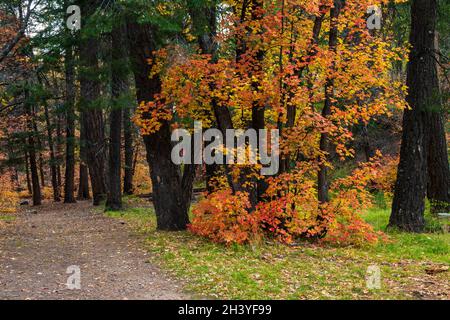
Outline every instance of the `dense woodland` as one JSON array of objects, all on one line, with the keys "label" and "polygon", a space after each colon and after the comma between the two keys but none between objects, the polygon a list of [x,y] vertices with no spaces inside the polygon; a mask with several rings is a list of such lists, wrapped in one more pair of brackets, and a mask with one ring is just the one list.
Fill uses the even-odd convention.
[{"label": "dense woodland", "polygon": [[[69,1],[39,0],[0,0],[0,206],[6,210],[19,204],[19,197],[32,199],[32,205],[39,206],[44,201],[71,203],[88,200],[95,206],[105,205],[106,210],[122,210],[124,196],[148,194],[153,202],[159,230],[189,230],[214,241],[226,243],[246,243],[265,236],[286,243],[303,239],[343,243],[382,242],[384,235],[374,230],[361,216],[379,194],[392,206],[389,227],[411,232],[422,232],[426,227],[425,213],[449,213],[450,177],[448,154],[448,120],[450,48],[450,2],[443,0],[245,0],[241,1],[201,0],[144,1],[136,0],[91,0]],[[227,129],[278,129],[280,133],[280,170],[275,176],[260,176],[261,163],[254,165],[174,164],[171,158],[172,147],[171,132],[177,127],[192,131],[194,121],[201,121],[205,129],[215,128],[225,135]],[[69,29],[67,23],[74,13],[66,10],[73,3],[81,8],[81,29]],[[381,10],[381,28],[368,28],[368,20],[376,18],[368,8],[376,4]],[[203,190],[199,200],[193,201],[193,189]]]}]

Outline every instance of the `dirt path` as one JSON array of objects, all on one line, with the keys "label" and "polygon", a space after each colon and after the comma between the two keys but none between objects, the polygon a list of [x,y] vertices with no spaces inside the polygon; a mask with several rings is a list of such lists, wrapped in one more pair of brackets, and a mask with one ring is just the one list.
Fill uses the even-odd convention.
[{"label": "dirt path", "polygon": [[[148,262],[147,254],[140,246],[141,238],[135,235],[131,235],[124,222],[107,218],[98,213],[93,213],[87,201],[71,205],[59,204],[55,205],[47,204],[38,209],[36,213],[23,211],[15,221],[4,228],[0,228],[0,299],[180,299],[187,298],[175,281],[171,281],[156,267]],[[66,274],[67,268],[72,265],[79,266],[81,275],[81,289],[69,290],[66,284],[70,274]]]}]

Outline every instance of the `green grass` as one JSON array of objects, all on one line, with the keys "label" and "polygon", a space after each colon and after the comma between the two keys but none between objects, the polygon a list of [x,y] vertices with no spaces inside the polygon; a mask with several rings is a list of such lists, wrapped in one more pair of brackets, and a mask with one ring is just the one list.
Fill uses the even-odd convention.
[{"label": "green grass", "polygon": [[[420,260],[427,259],[434,262],[438,262],[450,264],[450,234],[442,232],[438,221],[430,216],[426,216],[427,222],[427,229],[434,231],[431,233],[415,234],[391,231],[388,234],[393,241],[392,243],[382,244],[378,244],[374,249],[375,253],[381,253],[388,258],[399,258]],[[364,218],[378,230],[385,231],[389,218],[389,210],[375,209],[371,209],[365,214]]]},{"label": "green grass", "polygon": [[[227,247],[204,240],[187,232],[168,233],[156,231],[153,209],[148,208],[131,208],[121,212],[108,212],[109,216],[128,220],[138,234],[145,236],[147,250],[152,253],[152,262],[157,264],[183,282],[187,291],[198,297],[229,299],[409,299],[423,297],[441,298],[448,294],[448,271],[434,275],[427,275],[425,269],[438,268],[449,264],[449,253],[450,235],[441,233],[420,234],[390,233],[391,243],[362,248],[348,247],[343,248],[325,247],[309,244],[298,247],[292,247],[276,244],[267,244]],[[380,267],[382,274],[382,289],[367,289],[366,282],[367,267],[374,264]],[[378,229],[383,230],[387,224],[389,213],[387,209],[370,210],[364,217]]]},{"label": "green grass", "polygon": [[0,221],[14,221],[16,218],[16,216],[12,215],[5,215],[1,213],[0,214]]}]

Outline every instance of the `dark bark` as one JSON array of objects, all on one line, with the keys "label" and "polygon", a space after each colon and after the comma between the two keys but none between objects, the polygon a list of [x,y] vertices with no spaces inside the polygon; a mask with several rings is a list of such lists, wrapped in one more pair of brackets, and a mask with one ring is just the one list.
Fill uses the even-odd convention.
[{"label": "dark bark", "polygon": [[[144,142],[147,153],[147,160],[150,166],[153,194],[153,201],[157,218],[157,229],[171,231],[184,230],[189,222],[188,212],[192,190],[193,176],[195,171],[186,167],[183,176],[179,167],[171,161],[171,152],[172,148],[170,126],[169,122],[163,121],[160,128],[157,132],[144,136]],[[153,56],[153,52],[157,47],[155,37],[156,28],[148,24],[138,24],[131,16],[127,24],[130,56],[135,80],[137,98],[138,102],[152,101],[155,94],[160,93],[161,85],[159,75],[149,76],[152,67],[148,62]]]},{"label": "dark bark", "polygon": [[111,111],[110,116],[110,131],[109,154],[109,187],[106,204],[107,210],[120,210],[122,207],[121,178],[121,138],[122,110],[118,108]]},{"label": "dark bark", "polygon": [[[329,135],[326,133],[322,133],[320,141],[320,151],[324,154],[319,160],[320,162],[318,176],[318,199],[320,203],[324,203],[329,202],[329,188],[328,169],[325,163],[329,161],[328,156],[331,150]],[[336,50],[338,38],[338,28],[337,23],[343,4],[342,0],[335,0],[333,6],[330,11],[331,23],[330,21],[329,44],[329,50],[335,54],[336,54]],[[327,77],[325,87],[325,99],[324,106],[322,110],[322,117],[327,118],[331,115],[331,108],[334,102],[334,77]],[[335,64],[333,60],[331,68],[335,69]]]},{"label": "dark bark", "polygon": [[[42,152],[43,148],[43,146],[39,132],[37,124],[36,117],[34,116],[32,120],[33,130],[35,133],[35,139],[37,159],[40,178],[40,182],[42,187],[46,186],[45,182],[44,163]],[[38,109],[37,111],[36,106],[32,106],[32,111],[33,115],[39,114],[38,113]]]},{"label": "dark bark", "polygon": [[138,144],[136,144],[134,151],[134,156],[132,169],[132,173],[133,177],[136,171],[137,164],[140,151],[140,145]]},{"label": "dark bark", "polygon": [[133,126],[130,117],[130,113],[131,109],[129,106],[125,106],[123,110],[123,121],[124,143],[124,175],[123,190],[124,194],[130,195],[133,194],[133,156],[134,152],[133,147]]},{"label": "dark bark", "polygon": [[[83,70],[80,74],[80,104],[83,115],[86,137],[86,145],[87,163],[90,177],[93,196],[93,205],[99,205],[105,199],[106,193],[105,170],[106,154],[103,112],[100,106],[100,101],[101,85],[99,77],[99,63],[98,59],[99,49],[99,40],[91,35],[83,38],[80,42],[80,59]],[[81,10],[87,18],[91,16],[100,5],[99,1],[95,0],[87,0],[83,2]]]},{"label": "dark bark", "polygon": [[71,44],[66,46],[65,58],[66,92],[65,102],[66,116],[66,157],[64,195],[64,203],[75,203],[74,189],[75,161],[75,87],[75,77],[74,62],[73,49]]},{"label": "dark bark", "polygon": [[[24,151],[25,164],[26,178],[27,190],[30,195],[31,195],[33,191],[32,190],[30,172],[29,159],[29,155],[27,150]],[[24,142],[24,146],[28,145],[27,144],[25,140]]]},{"label": "dark bark", "polygon": [[[105,164],[106,158],[105,147],[103,114],[101,110],[88,110],[90,111],[85,111],[83,116],[86,129],[86,138],[87,160],[88,167],[92,190],[93,196],[93,205],[99,205],[105,198],[106,193],[105,172]],[[83,92],[83,84],[81,87]],[[85,90],[89,90],[85,86]]]},{"label": "dark bark", "polygon": [[85,128],[83,119],[83,115],[81,113],[80,118],[80,153],[79,176],[79,180],[78,193],[77,200],[87,200],[91,199],[90,195],[89,186],[89,179],[88,168],[86,163],[87,159],[86,150],[86,139]]},{"label": "dark bark", "polygon": [[33,121],[35,129],[35,131],[37,134],[36,140],[38,159],[38,165],[40,177],[41,186],[44,187],[46,186],[45,180],[44,161],[42,153],[42,143],[37,130],[37,126],[35,121]]},{"label": "dark bark", "polygon": [[[435,88],[437,93],[436,102],[436,106],[431,106],[426,119],[427,124],[425,126],[428,131],[428,137],[429,141],[428,148],[428,173],[427,196],[430,201],[431,213],[442,213],[450,211],[450,171],[447,147],[447,142],[445,128],[445,114],[446,110],[442,102],[442,96],[441,89],[439,86]],[[435,44],[435,53],[439,52],[439,36],[436,31]],[[435,56],[437,67],[441,66],[441,57],[436,54]],[[438,81],[440,81],[438,71]]]},{"label": "dark bark", "polygon": [[361,129],[361,133],[363,148],[367,163],[375,154],[373,149],[371,146],[367,125],[363,123]]},{"label": "dark bark", "polygon": [[425,128],[428,130],[429,137],[428,154],[428,176],[427,195],[431,205],[431,210],[433,213],[448,212],[450,211],[450,176],[449,163],[447,149],[447,145],[443,113],[439,110],[428,112]]},{"label": "dark bark", "polygon": [[[254,101],[252,104],[252,115],[251,128],[257,131],[258,146],[260,138],[259,133],[259,129],[265,129],[265,101]],[[265,55],[263,50],[257,50],[253,57],[254,64],[251,72],[256,79],[252,82],[252,88],[254,92],[259,92],[260,80],[263,76],[262,63]],[[259,178],[256,182],[255,188],[249,192],[250,201],[254,209],[258,201],[261,201],[263,196],[267,190],[268,186],[264,178]],[[251,20],[255,22],[261,21],[263,17],[263,12],[261,11],[263,7],[263,2],[260,0],[252,0]],[[259,156],[259,146],[257,149],[257,153]],[[262,31],[258,31],[260,35]]]},{"label": "dark bark", "polygon": [[62,157],[64,145],[64,143],[62,131],[62,116],[58,113],[57,120],[56,131],[57,135],[56,140],[56,149],[57,169],[57,175],[58,187],[61,188],[62,184],[62,178],[61,169]]},{"label": "dark bark", "polygon": [[57,175],[57,170],[55,153],[55,149],[53,137],[53,132],[49,114],[48,105],[44,102],[44,110],[47,132],[47,142],[49,146],[50,154],[50,164],[51,176],[51,180],[53,191],[53,198],[55,202],[60,202],[60,189],[58,184]]},{"label": "dark bark", "polygon": [[435,42],[434,44],[437,13],[437,0],[413,0],[411,10],[411,26],[410,43],[412,47],[407,72],[407,84],[409,88],[407,100],[412,110],[405,110],[403,117],[403,131],[399,165],[389,226],[412,232],[422,232],[425,226],[424,213],[425,205],[424,201],[427,187],[428,147],[427,142],[427,126],[426,117],[430,107],[436,104],[436,89],[438,85],[437,70],[434,56]]},{"label": "dark bark", "polygon": [[109,187],[106,205],[106,210],[120,210],[122,206],[121,179],[121,142],[122,116],[122,106],[124,97],[128,95],[127,68],[126,35],[126,31],[125,26],[118,21],[119,25],[114,28],[112,34],[112,59],[111,68],[112,80],[111,84],[112,98],[112,103],[109,120],[110,124],[109,157]]},{"label": "dark bark", "polygon": [[[33,205],[36,206],[41,205],[42,201],[41,196],[41,189],[39,181],[39,176],[37,160],[36,151],[36,144],[35,140],[37,132],[35,130],[33,123],[34,116],[32,107],[29,103],[29,101],[26,101],[25,105],[27,114],[28,141],[28,145],[27,145],[29,157],[31,178],[32,195]],[[28,94],[26,90],[25,94],[26,100],[28,100]]]}]

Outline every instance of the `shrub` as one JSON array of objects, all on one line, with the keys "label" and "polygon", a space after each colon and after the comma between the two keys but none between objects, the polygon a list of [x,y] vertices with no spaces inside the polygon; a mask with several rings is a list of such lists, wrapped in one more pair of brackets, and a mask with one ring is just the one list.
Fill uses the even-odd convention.
[{"label": "shrub", "polygon": [[242,244],[257,240],[261,235],[257,216],[249,213],[250,204],[247,194],[239,192],[234,195],[232,195],[230,190],[222,190],[211,194],[205,199],[199,202],[195,207],[193,211],[193,219],[192,224],[188,227],[191,232],[207,238],[215,242],[229,244],[233,243]]},{"label": "shrub", "polygon": [[229,244],[233,243],[242,244],[261,239],[263,237],[287,244],[303,239],[320,240],[320,242],[341,245],[358,245],[373,244],[386,239],[383,233],[375,231],[371,225],[365,222],[362,216],[363,212],[373,205],[373,197],[369,190],[369,186],[379,177],[381,165],[377,157],[370,162],[362,164],[350,175],[344,178],[338,179],[332,184],[330,191],[332,197],[329,203],[319,204],[317,197],[317,188],[315,184],[315,167],[309,164],[299,167],[294,171],[272,178],[268,180],[269,184],[265,197],[265,201],[261,201],[252,212],[249,212],[250,206],[247,194],[238,192],[234,196],[230,190],[222,190],[209,195],[195,206],[193,211],[194,217],[189,229],[194,233],[217,242]]},{"label": "shrub", "polygon": [[0,213],[12,213],[16,211],[19,200],[18,193],[14,191],[11,182],[9,175],[5,174],[1,174],[0,177]]},{"label": "shrub", "polygon": [[369,191],[369,186],[375,180],[379,178],[382,173],[382,166],[379,160],[381,155],[376,156],[378,157],[372,159],[371,162],[361,164],[350,176],[336,180],[331,187],[332,191],[335,195],[327,206],[326,210],[333,212],[334,218],[330,222],[326,236],[322,241],[342,245],[355,245],[372,244],[376,243],[380,240],[387,240],[386,236],[381,232],[375,231],[371,225],[363,220],[362,216],[363,212],[373,206],[373,196]]}]

